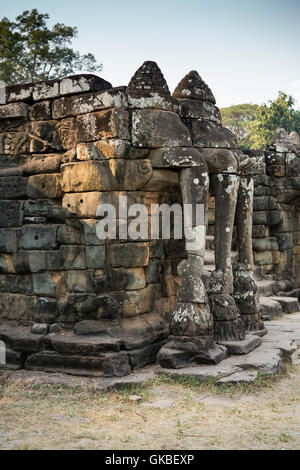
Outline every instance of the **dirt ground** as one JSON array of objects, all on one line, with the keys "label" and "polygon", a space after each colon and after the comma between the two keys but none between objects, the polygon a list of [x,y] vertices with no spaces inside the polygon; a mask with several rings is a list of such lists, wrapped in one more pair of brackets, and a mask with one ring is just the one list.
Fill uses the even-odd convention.
[{"label": "dirt ground", "polygon": [[0,376],[0,449],[133,449],[183,449],[300,449],[300,366],[288,368],[287,373],[275,378],[260,376],[255,385],[217,386],[211,383],[201,384],[194,382],[176,382],[167,378],[158,378],[142,387],[114,392],[103,393],[81,388],[74,389],[63,386],[46,385],[26,386],[22,383],[10,382]]}]

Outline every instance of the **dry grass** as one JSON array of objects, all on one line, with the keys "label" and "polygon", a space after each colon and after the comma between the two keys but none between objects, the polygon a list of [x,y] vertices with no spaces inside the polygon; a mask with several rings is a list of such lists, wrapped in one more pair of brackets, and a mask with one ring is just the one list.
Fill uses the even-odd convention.
[{"label": "dry grass", "polygon": [[[21,383],[9,382],[0,377],[0,449],[179,449],[300,449],[300,367],[297,368],[289,368],[286,374],[276,378],[260,377],[255,385],[245,386],[216,386],[212,383],[200,385],[194,381],[176,382],[166,378],[158,378],[142,387],[118,392],[101,393],[85,389],[73,389],[62,386],[25,386]],[[140,402],[130,402],[130,394],[137,394],[142,397]]]}]

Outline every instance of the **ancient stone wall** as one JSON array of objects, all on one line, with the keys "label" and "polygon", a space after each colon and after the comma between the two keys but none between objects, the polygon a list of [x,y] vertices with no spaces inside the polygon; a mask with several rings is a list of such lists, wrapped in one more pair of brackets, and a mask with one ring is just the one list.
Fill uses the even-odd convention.
[{"label": "ancient stone wall", "polygon": [[[244,153],[255,159],[256,163],[253,167],[247,170],[247,174],[252,176],[254,181],[252,244],[256,269],[256,275],[261,276],[270,275],[279,280],[286,279],[296,286],[300,286],[300,259],[299,255],[300,233],[300,157],[299,136],[293,132],[290,138],[282,128],[276,132],[272,143],[267,151],[252,151],[244,150]],[[215,232],[215,196],[210,195],[208,207],[208,234],[213,236]],[[234,228],[232,250],[235,251],[237,246],[237,239],[236,228]],[[213,241],[208,240],[207,247],[213,246]]]},{"label": "ancient stone wall", "polygon": [[[127,204],[144,204],[150,210],[152,204],[182,202],[177,172],[150,163],[149,154],[153,149],[153,159],[163,159],[163,155],[191,145],[189,133],[176,113],[176,105],[158,68],[152,77],[152,94],[147,97],[140,93],[140,81],[148,77],[142,70],[134,77],[128,88],[114,88],[102,79],[92,76],[77,76],[55,81],[25,86],[7,87],[7,104],[0,107],[0,301],[1,336],[9,346],[9,361],[20,365],[26,359],[26,368],[56,370],[81,369],[99,371],[107,375],[123,375],[154,360],[169,331],[161,318],[171,313],[178,285],[176,267],[184,255],[184,240],[150,240],[151,222],[149,215],[149,234],[145,239],[133,240],[119,234],[126,222],[118,213],[120,197],[127,196]],[[103,241],[96,234],[97,209],[108,202],[116,208],[118,239]]]},{"label": "ancient stone wall", "polygon": [[[218,362],[227,356],[227,347],[214,345],[216,340],[244,340],[247,330],[262,330],[255,283],[252,278],[253,258],[249,239],[254,178],[253,246],[255,263],[260,266],[261,274],[272,273],[279,277],[292,276],[300,286],[300,260],[299,177],[299,158],[295,144],[278,134],[269,152],[241,152],[232,133],[221,125],[220,114],[211,91],[195,71],[183,78],[172,98],[162,73],[154,62],[146,62],[135,74],[127,87],[113,88],[111,84],[93,75],[74,76],[48,82],[7,87],[6,104],[0,106],[0,339],[6,343],[8,364],[18,368],[111,376],[129,374],[132,369],[154,362],[158,352],[169,339],[164,358],[169,365],[196,357],[203,362]],[[201,203],[206,207],[209,179],[212,192],[220,200],[217,208],[218,230],[214,230],[214,204],[212,195],[209,204],[209,234],[216,234],[216,269],[208,280],[207,293],[201,280],[206,237],[200,227],[190,224],[196,235],[196,247],[187,250],[185,239],[175,239],[174,232],[178,220],[173,220],[170,240],[152,236],[152,225],[159,217],[152,205],[183,203]],[[133,204],[143,204],[147,212],[141,212],[140,223],[147,219],[148,231],[143,238],[135,239],[127,231],[125,196],[128,209]],[[115,208],[116,237],[100,238],[97,231],[107,203]],[[239,250],[238,262],[232,271],[230,250],[232,237]],[[233,229],[235,215],[238,220],[236,234]],[[132,212],[129,222],[137,216]],[[177,357],[177,347],[183,348]]]}]

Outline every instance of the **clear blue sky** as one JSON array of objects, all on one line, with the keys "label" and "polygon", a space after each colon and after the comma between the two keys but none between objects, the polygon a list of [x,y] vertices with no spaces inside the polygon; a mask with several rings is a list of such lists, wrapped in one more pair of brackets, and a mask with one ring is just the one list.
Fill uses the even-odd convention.
[{"label": "clear blue sky", "polygon": [[212,89],[220,107],[246,102],[261,103],[276,97],[279,89],[295,95],[300,105],[300,0],[110,0],[41,0],[37,1],[1,0],[1,15],[13,19],[25,9],[38,8],[41,12],[50,14],[51,23],[59,22],[78,27],[79,35],[72,45],[81,52],[92,52],[103,65],[103,70],[100,75],[111,82],[113,86],[126,85],[135,71],[144,60],[155,60],[163,71],[171,91],[185,74],[195,68]]}]

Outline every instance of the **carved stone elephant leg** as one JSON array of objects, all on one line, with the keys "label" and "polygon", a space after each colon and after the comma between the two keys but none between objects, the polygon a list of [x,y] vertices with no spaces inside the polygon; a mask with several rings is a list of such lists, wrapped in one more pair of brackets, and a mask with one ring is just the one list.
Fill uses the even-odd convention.
[{"label": "carved stone elephant leg", "polygon": [[[178,273],[181,279],[181,283],[177,295],[177,300],[171,321],[169,342],[159,351],[158,360],[163,367],[177,368],[186,366],[192,362],[203,363],[217,363],[226,357],[226,350],[222,346],[214,347],[213,318],[210,312],[207,294],[201,278],[203,270],[205,243],[205,223],[203,219],[199,225],[196,219],[188,217],[184,213],[187,232],[186,246],[187,258],[178,265]],[[187,168],[180,170],[180,183],[182,194],[183,204],[191,204],[195,215],[196,204],[203,205],[205,210],[207,202],[209,179],[205,162],[202,167]]]},{"label": "carved stone elephant leg", "polygon": [[214,319],[215,325],[214,332],[216,341],[232,341],[245,339],[245,329],[242,321],[240,317],[239,311],[232,296],[233,292],[233,276],[231,258],[231,251],[232,237],[236,208],[239,183],[239,176],[235,174],[218,173],[212,175],[212,186],[215,196],[215,261],[216,269],[212,275],[209,288],[211,309]]},{"label": "carved stone elephant leg", "polygon": [[253,191],[254,187],[252,177],[241,176],[240,185],[238,193],[236,217],[237,233],[237,240],[238,256],[237,261],[234,265],[234,298],[241,314],[246,330],[259,330],[263,329],[263,324],[260,317],[260,308],[259,303],[258,288],[253,278],[253,262],[252,239],[252,223],[253,201]]}]

